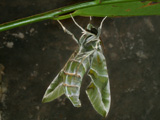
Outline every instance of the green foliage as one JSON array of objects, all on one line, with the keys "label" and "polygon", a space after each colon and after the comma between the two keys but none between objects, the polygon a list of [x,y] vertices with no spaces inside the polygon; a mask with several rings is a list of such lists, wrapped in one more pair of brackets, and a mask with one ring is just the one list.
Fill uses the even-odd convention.
[{"label": "green foliage", "polygon": [[74,14],[76,16],[90,16],[103,17],[108,16],[108,17],[125,16],[137,16],[154,15],[160,15],[160,0],[156,1],[158,2],[148,1],[134,1],[124,0],[124,1],[107,4],[103,3],[92,7],[83,8],[75,11]]},{"label": "green foliage", "polygon": [[54,10],[47,12],[39,14],[25,18],[20,19],[15,21],[5,23],[0,25],[0,32],[24,25],[44,20],[49,19],[57,20],[70,18],[70,13],[73,13],[73,16],[89,16],[102,17],[106,16],[110,17],[129,16],[137,16],[156,15],[160,15],[160,0],[117,0],[94,0],[92,1],[86,2],[78,4],[68,6]]}]

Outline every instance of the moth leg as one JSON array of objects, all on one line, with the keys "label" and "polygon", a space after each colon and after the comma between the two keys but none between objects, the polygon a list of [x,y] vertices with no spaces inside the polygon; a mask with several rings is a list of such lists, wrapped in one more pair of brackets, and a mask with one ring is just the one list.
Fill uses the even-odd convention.
[{"label": "moth leg", "polygon": [[86,32],[86,30],[81,27],[75,20],[72,15],[71,13],[70,15],[71,17],[76,26],[80,28],[85,34]]},{"label": "moth leg", "polygon": [[58,22],[61,26],[64,31],[65,32],[70,35],[72,36],[73,40],[77,41],[75,42],[78,43],[78,38],[77,40],[73,33],[66,29],[62,23],[58,20],[57,19]]},{"label": "moth leg", "polygon": [[98,32],[97,37],[99,37],[101,33],[102,27],[104,21],[107,17],[107,16],[103,18],[98,29]]}]

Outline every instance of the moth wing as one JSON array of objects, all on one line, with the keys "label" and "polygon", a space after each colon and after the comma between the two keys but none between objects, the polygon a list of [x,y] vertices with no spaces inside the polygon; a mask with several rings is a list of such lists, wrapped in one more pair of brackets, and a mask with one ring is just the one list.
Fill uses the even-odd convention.
[{"label": "moth wing", "polygon": [[68,64],[69,60],[73,58],[74,58],[74,57],[76,53],[76,50],[70,57],[68,61],[67,62],[64,67],[58,74],[50,84],[47,89],[43,97],[42,102],[48,102],[52,101],[57,98],[64,94],[65,94],[64,86],[63,84],[64,80],[63,82],[64,78],[65,74],[64,75],[64,70]]},{"label": "moth wing", "polygon": [[42,102],[45,102],[43,103],[48,102],[49,102],[59,97],[64,94],[63,78],[62,72],[60,72],[51,83],[48,87],[43,97]]},{"label": "moth wing", "polygon": [[99,51],[95,51],[93,55],[93,57],[91,63],[90,69],[88,75],[89,75],[91,79],[91,83],[88,87],[86,91],[87,94],[91,103],[97,112],[101,114],[102,116],[106,117],[109,111],[110,107],[111,100],[110,93],[110,88],[108,75],[107,70],[105,58],[101,52]]}]

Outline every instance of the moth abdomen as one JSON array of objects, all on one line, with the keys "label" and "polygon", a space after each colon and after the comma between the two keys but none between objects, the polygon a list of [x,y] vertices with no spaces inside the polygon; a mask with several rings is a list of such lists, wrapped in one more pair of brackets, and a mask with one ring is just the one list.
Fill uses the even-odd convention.
[{"label": "moth abdomen", "polygon": [[81,78],[81,76],[75,73],[71,73],[64,71],[64,74],[69,76],[73,76]]},{"label": "moth abdomen", "polygon": [[81,103],[79,99],[80,92],[80,88],[83,77],[89,67],[88,56],[86,53],[76,53],[78,54],[71,58],[70,58],[65,67],[63,70],[63,80],[64,92],[65,94],[70,100],[75,107],[80,107],[81,105]]},{"label": "moth abdomen", "polygon": [[65,94],[70,100],[75,107],[80,107],[81,105],[81,103],[79,99],[80,89],[80,85],[78,86],[79,85],[75,85],[63,84],[65,92]]},{"label": "moth abdomen", "polygon": [[79,60],[73,59],[75,60],[71,59],[73,60],[70,60],[64,72],[66,75],[70,76],[74,76],[82,79],[82,78],[85,73],[87,69],[85,65],[85,63],[84,63]]},{"label": "moth abdomen", "polygon": [[[66,84],[64,82],[63,86],[64,86],[66,96],[69,97],[75,96],[79,97],[79,93],[80,87],[76,85],[72,85]],[[73,100],[73,102],[74,102],[74,101]]]},{"label": "moth abdomen", "polygon": [[63,82],[63,86],[68,87],[74,87],[79,88],[79,86],[75,85],[71,85],[64,83]]}]

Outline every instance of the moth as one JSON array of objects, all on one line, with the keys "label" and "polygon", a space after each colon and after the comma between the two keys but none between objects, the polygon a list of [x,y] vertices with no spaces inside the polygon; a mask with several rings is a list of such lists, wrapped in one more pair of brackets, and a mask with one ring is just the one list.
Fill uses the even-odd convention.
[{"label": "moth", "polygon": [[80,38],[78,39],[75,37],[73,33],[66,29],[60,21],[58,21],[66,33],[72,36],[73,40],[79,45],[79,49],[74,52],[69,59],[65,65],[51,83],[47,89],[44,95],[42,102],[49,102],[59,97],[64,94],[66,95],[66,96],[71,102],[75,107],[80,107],[81,103],[79,99],[81,83],[86,72],[91,79],[91,81],[86,91],[88,97],[92,105],[97,112],[103,116],[106,117],[109,111],[110,107],[111,100],[110,93],[109,77],[108,76],[106,62],[105,58],[103,54],[100,37],[101,32],[103,23],[106,18],[106,17],[101,21],[100,25],[97,30],[90,22],[87,26],[86,30],[81,27],[74,19],[72,15],[71,16],[71,17],[74,23],[82,30],[82,34]]}]

